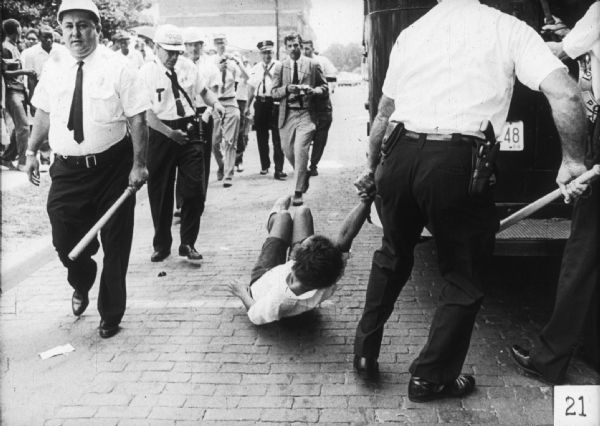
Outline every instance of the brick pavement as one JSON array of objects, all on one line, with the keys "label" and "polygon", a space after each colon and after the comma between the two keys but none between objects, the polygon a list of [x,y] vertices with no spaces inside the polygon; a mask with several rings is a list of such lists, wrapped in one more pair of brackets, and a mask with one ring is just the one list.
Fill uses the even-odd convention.
[{"label": "brick pavement", "polygon": [[[477,322],[465,370],[476,374],[478,390],[469,398],[414,405],[407,399],[408,365],[424,343],[441,283],[431,243],[418,247],[414,273],[386,327],[381,357],[382,381],[378,384],[366,384],[354,376],[351,365],[354,329],[361,312],[372,252],[379,244],[380,230],[366,225],[354,244],[353,253],[339,291],[317,311],[259,328],[250,324],[239,301],[225,293],[223,285],[233,279],[246,279],[264,238],[265,213],[276,197],[292,189],[293,179],[284,183],[259,175],[256,147],[252,141],[246,156],[245,171],[236,177],[230,190],[213,181],[197,247],[205,259],[198,267],[173,254],[164,263],[150,264],[152,226],[146,197],[138,197],[135,235],[128,280],[128,308],[119,335],[104,341],[97,336],[96,285],[90,294],[92,303],[81,319],[74,319],[70,311],[71,291],[65,281],[65,271],[55,258],[0,298],[2,344],[1,365],[1,423],[5,425],[88,425],[305,424],[370,424],[374,423],[423,424],[550,424],[552,420],[552,389],[518,374],[509,362],[505,348],[511,341],[528,341],[541,326],[548,314],[550,297],[539,297],[552,285],[549,277],[522,288],[512,274],[493,286]],[[363,162],[364,118],[361,103],[366,96],[362,88],[339,88],[335,95],[334,126],[319,177],[313,179],[305,201],[313,208],[317,231],[333,236],[340,222],[356,200],[350,184]],[[578,360],[570,370],[571,383],[600,383],[598,376]],[[76,352],[42,361],[36,353],[70,342]],[[506,274],[506,265],[496,266]]]}]

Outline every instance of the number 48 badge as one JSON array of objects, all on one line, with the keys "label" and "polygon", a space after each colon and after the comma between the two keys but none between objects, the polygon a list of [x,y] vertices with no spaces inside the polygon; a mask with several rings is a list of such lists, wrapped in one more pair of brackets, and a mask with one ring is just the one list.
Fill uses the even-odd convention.
[{"label": "number 48 badge", "polygon": [[554,426],[596,426],[600,425],[600,386],[588,385],[590,386],[556,386],[554,389]]}]

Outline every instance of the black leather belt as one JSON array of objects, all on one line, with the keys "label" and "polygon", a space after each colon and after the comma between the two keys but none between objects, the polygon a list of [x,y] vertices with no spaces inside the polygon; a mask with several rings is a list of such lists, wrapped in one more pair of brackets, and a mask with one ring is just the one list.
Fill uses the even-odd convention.
[{"label": "black leather belt", "polygon": [[460,140],[468,141],[472,141],[476,136],[464,135],[458,133],[454,134],[436,134],[422,133],[418,133],[405,129],[402,136],[412,139],[419,140],[419,139],[433,141],[442,141],[446,142],[455,141],[462,141]]},{"label": "black leather belt", "polygon": [[104,165],[110,162],[117,157],[121,157],[123,152],[126,148],[129,140],[129,136],[126,137],[103,152],[80,156],[69,156],[58,154],[55,155],[55,159],[65,165],[71,168],[89,169]]},{"label": "black leather belt", "polygon": [[288,105],[288,109],[291,110],[302,111],[307,110],[307,108],[295,107],[289,107]]},{"label": "black leather belt", "polygon": [[161,120],[162,122],[163,123],[173,129],[187,130],[187,124],[192,121],[193,121],[194,117],[195,116],[190,116],[174,120]]}]

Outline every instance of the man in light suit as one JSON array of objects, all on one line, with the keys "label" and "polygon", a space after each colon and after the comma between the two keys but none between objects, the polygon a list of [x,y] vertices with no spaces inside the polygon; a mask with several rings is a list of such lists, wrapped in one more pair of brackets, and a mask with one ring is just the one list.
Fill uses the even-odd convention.
[{"label": "man in light suit", "polygon": [[309,154],[309,148],[316,129],[316,97],[328,96],[328,86],[322,71],[317,62],[309,58],[301,56],[302,37],[294,32],[285,37],[284,41],[289,58],[276,65],[274,71],[272,95],[274,99],[280,101],[279,124],[283,152],[296,171],[296,183],[294,195],[292,202],[295,207],[303,204],[303,195],[308,189],[308,180],[310,176],[307,169]]}]

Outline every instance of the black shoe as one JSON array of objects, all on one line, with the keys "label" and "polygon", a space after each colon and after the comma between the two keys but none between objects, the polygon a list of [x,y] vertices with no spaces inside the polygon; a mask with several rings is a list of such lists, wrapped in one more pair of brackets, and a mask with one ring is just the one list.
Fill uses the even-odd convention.
[{"label": "black shoe", "polygon": [[518,345],[514,345],[509,348],[509,352],[514,363],[524,372],[548,384],[553,385],[560,384],[557,382],[546,379],[541,372],[532,364],[530,356],[529,350],[523,348]]},{"label": "black shoe", "polygon": [[103,320],[101,320],[100,323],[98,330],[99,332],[99,336],[102,338],[109,338],[117,334],[120,330],[119,324],[114,324],[110,325],[106,322]]},{"label": "black shoe", "polygon": [[319,174],[316,167],[311,167],[309,171],[309,173],[311,177],[315,177],[319,175]]},{"label": "black shoe", "polygon": [[199,253],[196,250],[193,246],[189,245],[182,244],[179,248],[179,255],[181,256],[185,256],[190,260],[199,260],[203,259],[203,256]]},{"label": "black shoe", "polygon": [[72,311],[75,316],[79,316],[83,314],[89,304],[89,299],[87,293],[81,293],[75,290],[72,296]]},{"label": "black shoe", "polygon": [[283,172],[275,172],[274,175],[274,179],[277,180],[285,181],[287,177],[287,174]]},{"label": "black shoe", "polygon": [[437,384],[418,377],[411,377],[408,388],[408,396],[410,401],[417,402],[425,402],[448,397],[463,397],[473,392],[475,388],[475,380],[473,376],[461,374],[455,380],[448,384]]},{"label": "black shoe", "polygon": [[228,177],[224,179],[223,187],[228,188],[232,186],[232,178],[230,177]]},{"label": "black shoe", "polygon": [[180,218],[181,216],[181,210],[182,209],[178,208],[174,211],[173,216],[173,217]]},{"label": "black shoe", "polygon": [[361,357],[355,354],[353,364],[354,368],[358,375],[365,379],[370,380],[379,380],[379,369],[377,360],[373,358]]},{"label": "black shoe", "polygon": [[168,250],[155,250],[150,259],[152,263],[153,262],[158,262],[162,261],[170,255],[170,251]]},{"label": "black shoe", "polygon": [[265,168],[267,169],[263,169],[260,171],[260,175],[264,175],[268,174],[269,170],[269,168]]}]

